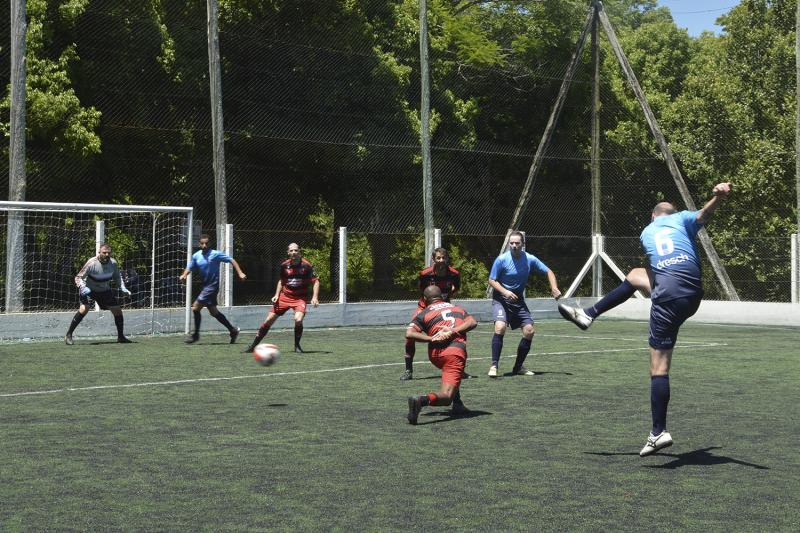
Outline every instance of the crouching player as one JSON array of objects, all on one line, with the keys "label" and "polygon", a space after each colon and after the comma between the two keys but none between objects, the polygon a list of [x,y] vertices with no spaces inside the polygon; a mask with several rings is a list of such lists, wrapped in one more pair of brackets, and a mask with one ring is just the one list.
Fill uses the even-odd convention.
[{"label": "crouching player", "polygon": [[466,333],[477,326],[477,321],[463,309],[443,300],[441,289],[433,284],[424,290],[423,295],[428,305],[418,313],[408,327],[405,338],[419,342],[428,342],[429,361],[442,371],[442,383],[438,392],[416,397],[408,397],[408,410],[407,420],[412,424],[416,424],[422,407],[427,406],[445,406],[453,404],[452,415],[456,416],[467,411],[460,397],[459,388],[467,359],[466,342]]}]

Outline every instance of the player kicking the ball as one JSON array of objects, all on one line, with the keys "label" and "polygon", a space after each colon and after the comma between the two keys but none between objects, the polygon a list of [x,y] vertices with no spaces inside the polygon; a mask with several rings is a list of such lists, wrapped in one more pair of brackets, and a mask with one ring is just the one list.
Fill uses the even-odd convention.
[{"label": "player kicking the ball", "polygon": [[290,310],[294,310],[294,352],[303,353],[300,343],[303,331],[303,322],[306,312],[309,286],[312,290],[310,302],[315,308],[320,304],[318,299],[320,284],[319,280],[312,264],[302,257],[300,246],[296,243],[290,243],[287,250],[288,258],[280,264],[280,274],[275,293],[271,300],[273,305],[266,318],[259,328],[257,335],[249,346],[245,349],[245,353],[251,352],[267,334],[270,328],[278,318]]},{"label": "player kicking the ball", "polygon": [[666,429],[667,409],[670,398],[669,374],[672,355],[680,326],[697,311],[703,296],[701,265],[696,246],[696,235],[732,190],[729,182],[716,184],[712,191],[713,197],[698,211],[678,211],[668,202],[659,202],[652,211],[651,222],[641,233],[640,240],[649,260],[652,282],[644,269],[634,269],[619,286],[591,307],[582,310],[559,304],[561,314],[582,329],[587,329],[596,317],[622,303],[632,296],[637,288],[651,292],[652,303],[649,324],[652,429],[639,455],[645,457],[673,444],[673,439]]},{"label": "player kicking the ball", "polygon": [[451,415],[456,416],[468,412],[461,400],[459,389],[467,359],[466,342],[466,333],[477,326],[476,320],[462,308],[443,300],[442,291],[437,285],[431,285],[424,290],[423,295],[428,305],[418,313],[408,327],[406,334],[406,339],[428,343],[428,353],[431,363],[442,371],[442,382],[438,392],[416,397],[408,397],[408,422],[416,425],[421,409],[425,406],[442,406],[453,405]]},{"label": "player kicking the ball", "polygon": [[92,307],[94,301],[102,310],[110,310],[114,318],[119,343],[130,343],[123,333],[123,316],[121,308],[109,284],[113,281],[120,291],[127,296],[131,294],[125,285],[121,277],[117,261],[111,257],[112,251],[110,246],[104,243],[100,245],[98,255],[88,260],[75,277],[75,283],[78,287],[80,304],[78,312],[74,316],[64,339],[67,345],[74,345],[73,335],[74,331]]}]

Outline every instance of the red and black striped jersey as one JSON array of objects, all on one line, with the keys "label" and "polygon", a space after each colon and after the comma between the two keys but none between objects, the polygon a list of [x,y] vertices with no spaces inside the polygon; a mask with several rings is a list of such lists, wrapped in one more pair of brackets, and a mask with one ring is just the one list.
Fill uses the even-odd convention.
[{"label": "red and black striped jersey", "polygon": [[[453,329],[464,323],[466,318],[470,316],[468,312],[459,306],[446,302],[441,301],[433,303],[419,312],[408,326],[433,337],[439,331],[446,327]],[[444,346],[457,346],[462,348],[466,348],[466,333],[459,333],[449,340],[441,344]]]},{"label": "red and black striped jersey", "polygon": [[313,266],[306,259],[302,258],[299,264],[293,264],[290,258],[284,261],[280,264],[280,277],[283,292],[289,296],[297,298],[305,298],[309,294],[308,290],[318,278]]},{"label": "red and black striped jersey", "polygon": [[[459,271],[449,265],[444,276],[437,276],[433,265],[419,272],[418,285],[421,293],[427,286],[435,285],[441,289],[442,293],[442,297],[444,301],[448,301],[452,293],[460,289],[461,284]],[[424,296],[419,303],[421,307],[425,306]]]}]

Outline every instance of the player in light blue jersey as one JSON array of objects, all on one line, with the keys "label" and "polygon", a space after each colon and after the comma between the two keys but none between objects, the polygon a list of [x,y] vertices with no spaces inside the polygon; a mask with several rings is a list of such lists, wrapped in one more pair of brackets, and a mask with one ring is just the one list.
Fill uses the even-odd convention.
[{"label": "player in light blue jersey", "polygon": [[193,254],[191,259],[187,266],[180,276],[181,281],[185,281],[192,270],[198,270],[202,280],[202,290],[192,305],[194,320],[194,332],[185,339],[187,343],[198,342],[201,319],[201,311],[203,307],[207,307],[211,315],[224,326],[228,329],[230,336],[230,343],[234,344],[241,329],[233,326],[217,308],[217,296],[219,288],[220,263],[231,263],[240,279],[244,281],[246,276],[235,259],[218,250],[209,248],[208,244],[210,239],[207,234],[201,234],[199,241],[200,250]]},{"label": "player in light blue jersey", "polygon": [[532,371],[525,368],[523,364],[530,350],[535,330],[532,316],[526,304],[524,293],[530,273],[533,272],[546,275],[551,289],[552,296],[557,300],[561,295],[554,273],[538,258],[524,250],[523,237],[522,232],[514,231],[509,236],[509,251],[498,256],[494,262],[489,277],[489,283],[493,290],[493,310],[495,330],[492,342],[492,363],[488,373],[489,377],[496,377],[505,334],[508,324],[513,330],[522,326],[522,338],[518,346],[516,359],[511,374],[534,375]]},{"label": "player in light blue jersey", "polygon": [[650,292],[652,301],[649,326],[652,429],[645,445],[640,452],[640,456],[646,456],[673,444],[672,436],[666,431],[667,406],[670,398],[669,375],[672,355],[680,326],[698,310],[703,294],[701,266],[696,246],[696,235],[731,191],[731,184],[726,182],[715,185],[711,197],[700,211],[677,211],[668,201],[657,204],[653,210],[650,224],[641,232],[640,240],[649,260],[649,269],[633,269],[623,283],[591,307],[580,310],[560,303],[559,310],[563,316],[583,329],[587,329],[596,317],[630,298],[637,289]]}]

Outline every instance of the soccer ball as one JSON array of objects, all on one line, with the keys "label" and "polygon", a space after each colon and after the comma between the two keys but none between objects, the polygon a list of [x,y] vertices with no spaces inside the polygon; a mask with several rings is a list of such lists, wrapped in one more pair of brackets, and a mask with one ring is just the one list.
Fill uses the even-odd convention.
[{"label": "soccer ball", "polygon": [[270,366],[276,361],[279,355],[279,350],[277,346],[273,344],[264,343],[256,346],[253,351],[253,356],[256,361],[263,366]]}]

